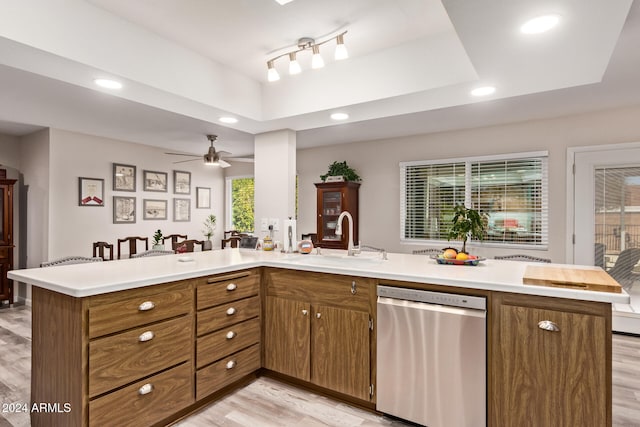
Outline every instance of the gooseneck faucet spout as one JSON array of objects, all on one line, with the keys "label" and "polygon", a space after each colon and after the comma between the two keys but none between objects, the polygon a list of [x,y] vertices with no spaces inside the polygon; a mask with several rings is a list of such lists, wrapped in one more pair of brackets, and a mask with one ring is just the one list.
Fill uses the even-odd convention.
[{"label": "gooseneck faucet spout", "polygon": [[351,214],[347,211],[342,211],[338,218],[335,231],[336,236],[342,236],[342,220],[346,217],[348,221],[349,231],[347,253],[348,256],[354,256],[357,252],[354,246],[353,237],[353,219]]}]

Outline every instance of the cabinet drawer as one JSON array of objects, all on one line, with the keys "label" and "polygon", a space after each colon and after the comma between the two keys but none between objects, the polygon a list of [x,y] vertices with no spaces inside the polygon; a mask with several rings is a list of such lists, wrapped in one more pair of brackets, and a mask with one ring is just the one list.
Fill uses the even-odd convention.
[{"label": "cabinet drawer", "polygon": [[[125,295],[119,294],[113,295],[110,301],[91,302],[89,309],[89,337],[93,338],[176,316],[192,312],[193,292],[191,286],[175,286],[164,286],[154,287],[154,291],[140,292],[127,291]],[[104,295],[100,299],[105,300]]]},{"label": "cabinet drawer", "polygon": [[259,293],[260,276],[258,270],[253,270],[225,275],[212,276],[201,278],[197,280],[197,308],[198,310],[222,304],[255,295]]},{"label": "cabinet drawer", "polygon": [[[320,273],[272,269],[264,276],[267,284],[267,295],[297,300],[310,301],[314,303],[330,305],[336,307],[361,311],[370,311],[370,292],[374,292],[375,280],[366,278]],[[351,292],[355,281],[355,293]]]},{"label": "cabinet drawer", "polygon": [[191,367],[189,363],[185,363],[174,368],[94,400],[89,403],[89,426],[115,426],[152,425],[188,406],[194,402]]},{"label": "cabinet drawer", "polygon": [[201,311],[197,313],[197,335],[200,336],[213,331],[229,326],[233,324],[259,316],[260,312],[260,299],[256,296]]},{"label": "cabinet drawer", "polygon": [[222,329],[208,335],[198,338],[197,343],[197,367],[199,368],[217,360],[227,356],[260,341],[260,320],[257,318]]},{"label": "cabinet drawer", "polygon": [[191,358],[192,334],[192,316],[188,315],[156,324],[138,328],[119,334],[94,340],[89,343],[89,396],[95,396],[153,373]]},{"label": "cabinet drawer", "polygon": [[196,399],[198,400],[255,371],[260,368],[260,346],[257,344],[240,352],[227,357],[196,372]]}]

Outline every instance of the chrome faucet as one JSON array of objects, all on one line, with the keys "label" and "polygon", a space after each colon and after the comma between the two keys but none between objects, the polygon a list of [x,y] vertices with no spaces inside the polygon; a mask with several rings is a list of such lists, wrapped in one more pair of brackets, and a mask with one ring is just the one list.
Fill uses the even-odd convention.
[{"label": "chrome faucet", "polygon": [[342,236],[342,220],[346,217],[348,221],[349,230],[347,254],[349,256],[353,256],[357,253],[359,253],[359,247],[354,247],[353,236],[353,219],[351,215],[348,211],[342,211],[338,218],[335,230],[335,234],[338,236]]}]

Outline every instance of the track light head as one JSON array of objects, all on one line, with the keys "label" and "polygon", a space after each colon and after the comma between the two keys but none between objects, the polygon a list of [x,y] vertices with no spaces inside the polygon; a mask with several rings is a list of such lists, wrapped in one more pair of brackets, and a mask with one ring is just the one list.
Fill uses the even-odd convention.
[{"label": "track light head", "polygon": [[271,60],[267,62],[268,70],[268,82],[272,82],[276,81],[280,79],[279,73],[277,71],[274,66],[274,60]]},{"label": "track light head", "polygon": [[313,45],[312,49],[313,53],[312,60],[312,69],[316,69],[324,67],[324,61],[320,53],[319,49],[319,45]]}]

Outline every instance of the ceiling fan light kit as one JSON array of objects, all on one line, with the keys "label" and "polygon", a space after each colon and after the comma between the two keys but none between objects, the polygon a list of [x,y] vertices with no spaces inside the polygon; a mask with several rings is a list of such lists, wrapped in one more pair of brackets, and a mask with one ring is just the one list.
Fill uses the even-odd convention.
[{"label": "ceiling fan light kit", "polygon": [[275,67],[275,61],[283,57],[289,57],[289,75],[299,74],[302,70],[297,58],[298,53],[308,50],[312,51],[312,58],[311,67],[314,69],[322,68],[325,64],[320,52],[320,46],[334,40],[336,41],[336,47],[334,55],[334,60],[342,60],[348,58],[348,52],[344,43],[344,36],[348,31],[346,31],[320,42],[316,42],[313,38],[305,37],[299,39],[297,43],[297,47],[292,50],[288,51],[270,59],[267,62],[268,73],[267,78],[269,82],[273,82],[279,80],[280,76]]}]

